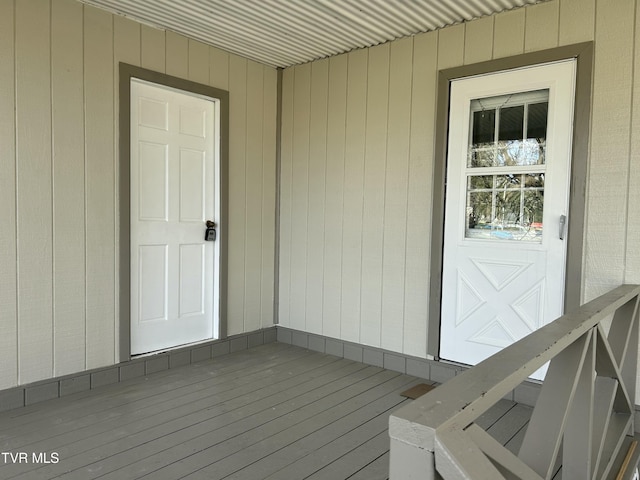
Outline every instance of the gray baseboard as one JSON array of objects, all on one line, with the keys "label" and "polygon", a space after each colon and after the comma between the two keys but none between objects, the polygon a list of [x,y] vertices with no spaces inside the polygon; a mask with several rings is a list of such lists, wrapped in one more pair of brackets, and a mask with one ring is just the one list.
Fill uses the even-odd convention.
[{"label": "gray baseboard", "polygon": [[193,364],[238,351],[264,344],[276,342],[277,338],[276,327],[271,327],[262,330],[231,336],[224,339],[201,343],[150,355],[143,356],[111,366],[85,371],[41,381],[0,391],[0,412],[21,407],[48,400],[128,380],[133,378],[146,376],[156,372]]}]

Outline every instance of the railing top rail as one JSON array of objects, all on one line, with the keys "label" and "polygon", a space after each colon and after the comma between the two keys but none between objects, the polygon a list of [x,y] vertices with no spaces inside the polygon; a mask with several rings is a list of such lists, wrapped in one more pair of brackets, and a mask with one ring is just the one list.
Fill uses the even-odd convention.
[{"label": "railing top rail", "polygon": [[448,425],[454,428],[464,428],[547,362],[623,305],[640,295],[640,285],[623,285],[585,304],[575,311],[564,315],[440,386],[431,392],[397,411],[390,417],[390,437],[421,446],[432,451],[435,431]]}]

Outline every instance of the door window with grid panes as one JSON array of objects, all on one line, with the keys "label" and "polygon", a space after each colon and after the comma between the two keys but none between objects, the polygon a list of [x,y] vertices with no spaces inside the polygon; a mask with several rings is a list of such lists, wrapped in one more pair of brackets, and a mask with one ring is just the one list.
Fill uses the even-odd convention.
[{"label": "door window with grid panes", "polygon": [[465,238],[511,240],[541,243],[543,228],[546,135],[549,91],[544,90],[472,100],[466,170],[466,221]]}]

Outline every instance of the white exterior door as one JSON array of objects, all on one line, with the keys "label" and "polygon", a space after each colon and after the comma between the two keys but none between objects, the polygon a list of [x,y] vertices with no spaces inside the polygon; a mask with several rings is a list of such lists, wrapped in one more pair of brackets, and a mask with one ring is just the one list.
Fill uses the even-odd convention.
[{"label": "white exterior door", "polygon": [[567,61],[457,80],[451,86],[442,290],[440,358],[473,365],[562,315],[565,288],[566,228],[568,208],[575,72],[575,61]]},{"label": "white exterior door", "polygon": [[218,327],[218,307],[217,242],[205,241],[206,220],[217,221],[219,208],[216,192],[217,136],[215,101],[154,84],[132,79],[131,86],[131,354],[139,354],[160,350],[217,337]]}]

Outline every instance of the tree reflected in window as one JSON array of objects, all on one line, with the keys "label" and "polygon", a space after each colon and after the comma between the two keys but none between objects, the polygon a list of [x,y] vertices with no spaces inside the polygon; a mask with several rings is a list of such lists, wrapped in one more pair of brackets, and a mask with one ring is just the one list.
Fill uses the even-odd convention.
[{"label": "tree reflected in window", "polygon": [[472,110],[467,165],[466,238],[513,240],[541,242],[543,229],[542,220],[544,204],[544,189],[546,134],[548,107],[548,90],[473,100],[470,104]]}]

